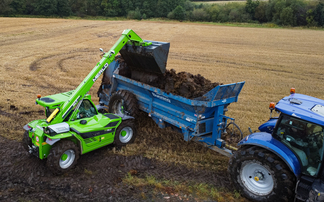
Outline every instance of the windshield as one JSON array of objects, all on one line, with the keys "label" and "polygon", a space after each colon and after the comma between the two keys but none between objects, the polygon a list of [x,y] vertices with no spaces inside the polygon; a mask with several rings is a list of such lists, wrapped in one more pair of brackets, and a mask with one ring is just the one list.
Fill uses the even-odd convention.
[{"label": "windshield", "polygon": [[97,112],[95,108],[92,103],[88,100],[83,100],[83,101],[80,106],[79,108],[78,119],[80,118],[84,118],[91,117],[97,114]]},{"label": "windshield", "polygon": [[307,175],[316,176],[320,167],[323,157],[323,127],[319,125],[312,123],[293,117],[286,115],[282,115],[278,122],[276,129],[273,134],[275,138],[279,140],[293,151],[298,158],[302,166],[302,173]]}]

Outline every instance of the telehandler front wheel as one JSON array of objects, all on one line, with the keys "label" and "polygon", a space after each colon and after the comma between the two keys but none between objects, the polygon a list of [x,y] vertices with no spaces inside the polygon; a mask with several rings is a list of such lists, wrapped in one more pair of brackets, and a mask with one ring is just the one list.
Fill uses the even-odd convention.
[{"label": "telehandler front wheel", "polygon": [[75,166],[79,157],[79,149],[77,145],[73,142],[68,140],[62,140],[53,145],[53,146],[47,158],[47,162],[46,163],[48,168],[55,174],[61,174],[69,170]]},{"label": "telehandler front wheel", "polygon": [[122,122],[118,127],[115,134],[114,141],[115,145],[118,146],[124,146],[133,142],[134,142],[136,135],[136,130],[134,122],[132,119],[130,119],[128,120],[122,121]]},{"label": "telehandler front wheel", "polygon": [[231,158],[229,163],[228,170],[233,183],[243,196],[254,201],[270,201],[292,201],[294,197],[295,177],[290,171],[286,164],[276,155],[260,147],[255,146],[248,148],[244,147],[235,152]]}]

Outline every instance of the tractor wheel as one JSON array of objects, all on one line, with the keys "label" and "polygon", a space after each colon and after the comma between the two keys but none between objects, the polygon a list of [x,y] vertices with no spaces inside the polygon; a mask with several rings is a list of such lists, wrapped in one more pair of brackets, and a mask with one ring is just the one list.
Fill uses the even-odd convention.
[{"label": "tractor wheel", "polygon": [[120,114],[124,114],[130,116],[136,117],[139,111],[137,100],[135,96],[135,95],[128,91],[124,90],[120,90],[112,95],[109,102],[109,113]]},{"label": "tractor wheel", "polygon": [[61,174],[69,170],[75,166],[79,157],[79,149],[77,145],[73,142],[68,140],[61,140],[52,146],[50,153],[47,158],[47,162],[46,163],[48,168],[55,174]]},{"label": "tractor wheel", "polygon": [[32,145],[32,141],[30,137],[29,136],[29,132],[27,131],[26,130],[23,136],[22,143],[22,144],[24,148],[28,153],[29,151],[29,147],[33,146]]},{"label": "tractor wheel", "polygon": [[135,125],[133,120],[131,119],[132,120],[128,120],[122,121],[122,122],[118,127],[115,134],[114,141],[115,145],[118,146],[124,146],[133,142],[134,142],[136,135],[136,130]]},{"label": "tractor wheel", "polygon": [[234,185],[241,193],[245,197],[255,201],[290,201],[294,199],[295,177],[284,162],[279,157],[268,151],[259,147],[254,146],[249,148],[244,147],[239,149],[238,151],[234,153],[229,162],[228,170]]}]

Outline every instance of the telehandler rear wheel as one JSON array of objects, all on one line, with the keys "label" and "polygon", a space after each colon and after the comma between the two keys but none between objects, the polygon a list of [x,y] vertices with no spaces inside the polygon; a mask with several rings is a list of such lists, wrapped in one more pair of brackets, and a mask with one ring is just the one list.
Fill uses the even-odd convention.
[{"label": "telehandler rear wheel", "polygon": [[136,130],[134,122],[132,119],[130,119],[128,120],[122,121],[122,122],[118,127],[115,134],[114,141],[115,145],[118,146],[124,146],[133,142],[134,142],[136,135]]},{"label": "telehandler rear wheel", "polygon": [[243,196],[254,201],[290,201],[294,199],[295,177],[290,171],[286,164],[276,155],[260,147],[255,146],[248,148],[244,147],[239,149],[238,151],[234,153],[229,162],[228,170],[233,183]]},{"label": "telehandler rear wheel", "polygon": [[46,163],[48,168],[55,174],[61,174],[69,170],[75,166],[79,157],[79,149],[77,145],[73,142],[69,140],[62,140],[53,145],[53,146],[47,158],[47,162]]},{"label": "telehandler rear wheel", "polygon": [[136,117],[139,111],[137,100],[135,95],[128,91],[124,90],[119,90],[111,96],[109,103],[109,113],[120,114],[124,114],[130,116]]}]

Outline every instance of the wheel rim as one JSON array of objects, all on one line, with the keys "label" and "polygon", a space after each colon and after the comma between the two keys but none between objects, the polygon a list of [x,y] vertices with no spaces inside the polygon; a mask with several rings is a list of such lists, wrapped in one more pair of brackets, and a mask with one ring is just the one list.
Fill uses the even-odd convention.
[{"label": "wheel rim", "polygon": [[75,152],[71,149],[66,151],[62,154],[62,155],[60,159],[59,164],[62,169],[65,169],[71,166],[73,163],[75,159]]},{"label": "wheel rim", "polygon": [[124,143],[128,143],[131,139],[133,136],[133,131],[131,127],[126,127],[124,128],[120,131],[119,136],[120,142]]},{"label": "wheel rim", "polygon": [[246,188],[251,192],[257,195],[266,195],[270,193],[273,189],[274,185],[274,182],[273,178],[268,169],[261,165],[257,163],[246,163],[242,168],[240,172],[240,176],[243,183]]},{"label": "wheel rim", "polygon": [[117,100],[114,102],[113,113],[116,114],[124,114],[124,110],[123,101],[121,100]]}]

